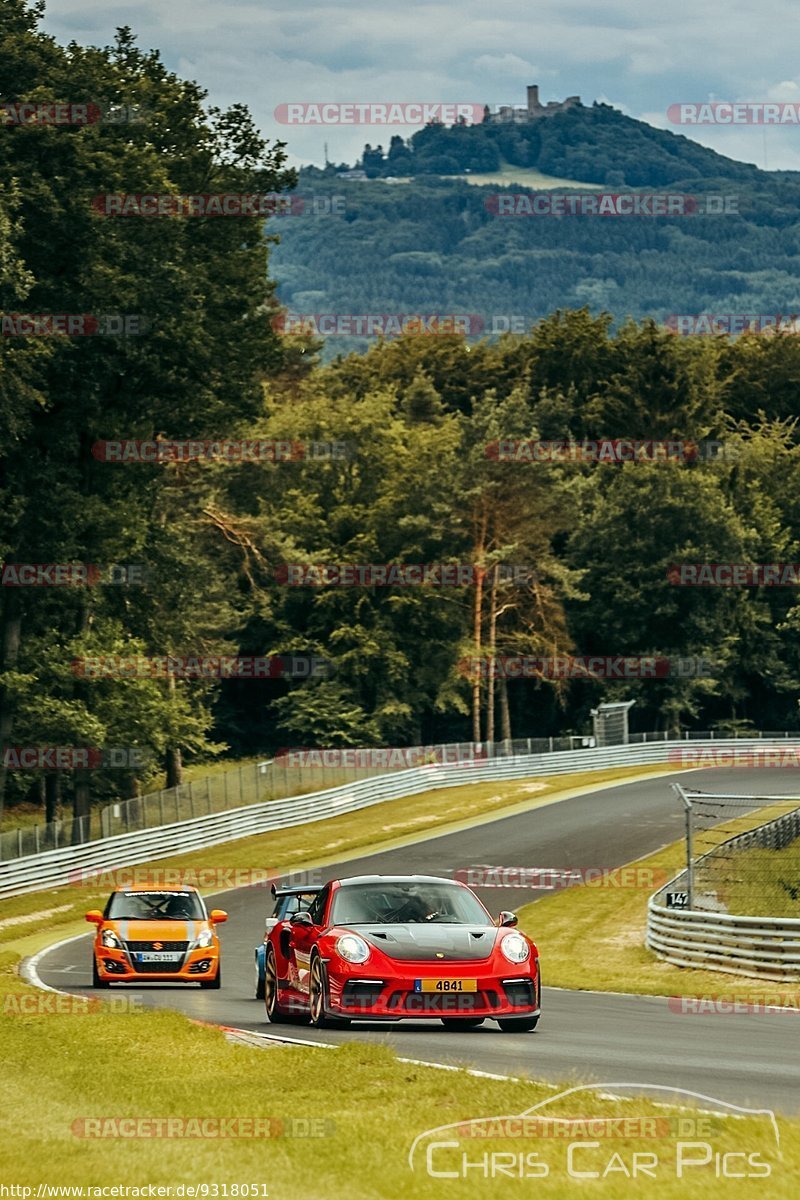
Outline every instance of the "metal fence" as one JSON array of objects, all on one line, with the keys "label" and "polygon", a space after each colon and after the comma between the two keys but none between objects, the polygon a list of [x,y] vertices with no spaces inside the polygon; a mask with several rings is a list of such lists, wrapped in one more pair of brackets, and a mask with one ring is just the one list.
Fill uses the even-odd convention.
[{"label": "metal fence", "polygon": [[[756,850],[781,851],[800,839],[800,807],[727,839],[700,857],[655,894],[649,901],[646,945],[671,964],[780,981],[800,981],[800,919],[787,916],[758,916],[727,911],[731,900],[730,880],[738,875],[737,884],[748,876],[746,852]],[[748,797],[752,807],[768,806],[775,797]],[[730,797],[715,797],[703,792],[703,799],[724,801]],[[676,897],[687,903],[687,908],[672,907]],[[730,872],[739,855],[739,871]]]},{"label": "metal fence", "polygon": [[[318,764],[294,766],[290,755],[244,765],[171,788],[111,804],[80,818],[67,817],[50,823],[12,829],[0,834],[0,863],[52,850],[233,810],[248,805],[310,793],[396,771],[395,765],[331,766],[322,756]],[[490,743],[458,743],[406,748],[386,753],[420,758],[420,762],[468,761],[567,752],[594,745],[594,738],[587,735],[569,735],[562,737],[530,738]],[[666,732],[647,732],[630,735],[628,746],[675,742]],[[738,734],[738,740],[766,739],[783,740],[800,737],[796,732]],[[686,732],[680,741],[719,740],[720,735],[712,731]]]},{"label": "metal fence", "polygon": [[[397,771],[397,765],[382,766],[376,760],[367,765],[331,765],[321,751],[317,763],[295,764],[291,755],[216,772],[203,778],[135,798],[117,801],[80,818],[67,817],[50,823],[12,829],[0,834],[0,862],[72,845],[228,811],[248,805],[305,794]],[[591,744],[592,738],[567,737],[561,738],[517,739],[509,742],[444,744],[383,751],[387,755],[406,756],[409,766],[432,761],[468,761],[535,753],[567,751],[582,742]]]},{"label": "metal fence", "polygon": [[[779,915],[774,911],[765,913],[758,902],[766,894],[767,904],[785,903],[787,909],[800,884],[800,842],[800,808],[795,808],[750,830],[736,834],[699,857],[693,867],[694,908],[711,908],[723,906],[725,910],[753,915],[760,911],[762,915]],[[774,885],[783,881],[787,884],[779,901],[774,894]],[[792,854],[775,858],[776,852],[791,848]],[[783,916],[800,915],[784,910]],[[785,803],[798,805],[797,799]],[[753,851],[768,851],[763,856]]]},{"label": "metal fence", "polygon": [[12,830],[0,834],[0,862],[35,855],[47,850],[109,838],[136,831],[156,829],[169,824],[222,813],[265,801],[282,799],[371,777],[385,773],[381,767],[341,768],[326,766],[304,769],[270,761],[244,765],[139,797],[112,803],[86,817],[76,819],[68,818],[45,824]]}]

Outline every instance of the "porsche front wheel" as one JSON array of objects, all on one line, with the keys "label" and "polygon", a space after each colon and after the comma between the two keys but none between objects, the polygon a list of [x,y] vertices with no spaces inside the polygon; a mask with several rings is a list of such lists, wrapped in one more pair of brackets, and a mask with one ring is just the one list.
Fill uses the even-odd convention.
[{"label": "porsche front wheel", "polygon": [[350,1024],[349,1019],[330,1016],[326,1013],[327,987],[324,968],[321,958],[318,954],[313,954],[310,965],[309,994],[310,1017],[311,1023],[315,1028],[347,1028]]}]

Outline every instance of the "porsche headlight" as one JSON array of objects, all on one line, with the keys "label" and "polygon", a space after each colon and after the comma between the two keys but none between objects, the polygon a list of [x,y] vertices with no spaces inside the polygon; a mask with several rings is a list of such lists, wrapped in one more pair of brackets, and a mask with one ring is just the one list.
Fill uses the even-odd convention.
[{"label": "porsche headlight", "polygon": [[516,964],[524,963],[530,957],[530,947],[527,941],[518,933],[509,933],[502,939],[500,947],[503,954],[509,962]]},{"label": "porsche headlight", "polygon": [[345,934],[336,941],[336,951],[342,959],[350,963],[359,964],[365,962],[369,956],[370,948],[364,939],[354,934]]},{"label": "porsche headlight", "polygon": [[213,933],[210,928],[202,930],[197,938],[195,944],[196,948],[205,948],[211,946],[213,942]]},{"label": "porsche headlight", "polygon": [[107,948],[122,949],[122,942],[114,931],[110,929],[106,929],[101,936],[101,944]]}]

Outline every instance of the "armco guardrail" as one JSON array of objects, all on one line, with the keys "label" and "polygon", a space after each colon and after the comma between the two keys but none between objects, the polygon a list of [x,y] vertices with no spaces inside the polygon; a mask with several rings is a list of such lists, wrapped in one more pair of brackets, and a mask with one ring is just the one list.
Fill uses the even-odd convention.
[{"label": "armco guardrail", "polygon": [[739,916],[699,910],[672,910],[660,905],[651,897],[648,908],[647,946],[673,965],[698,968],[785,982],[800,980],[800,919]]},{"label": "armco guardrail", "polygon": [[[88,814],[78,817],[68,816],[49,823],[12,827],[0,833],[0,863],[69,846],[220,813],[253,804],[315,792],[430,763],[442,764],[568,751],[596,745],[593,736],[572,734],[559,737],[524,738],[490,743],[451,743],[399,748],[380,748],[328,751],[287,752],[272,760],[242,764],[166,789],[92,808]],[[680,742],[706,742],[742,736],[713,731],[685,731]],[[666,731],[633,733],[628,740],[629,746],[669,741]],[[751,736],[765,742],[797,736],[789,733],[752,732]]]},{"label": "armco guardrail", "polygon": [[[204,848],[232,840],[350,812],[384,801],[444,787],[453,787],[469,783],[599,770],[609,767],[667,763],[674,748],[686,749],[686,741],[664,742],[609,747],[483,760],[477,763],[426,766],[380,776],[325,791],[249,805],[220,813],[50,851],[0,864],[0,897],[46,889],[73,881],[80,872],[107,871]],[[762,739],[726,739],[706,745],[743,752],[752,749],[764,751],[769,745]]]}]

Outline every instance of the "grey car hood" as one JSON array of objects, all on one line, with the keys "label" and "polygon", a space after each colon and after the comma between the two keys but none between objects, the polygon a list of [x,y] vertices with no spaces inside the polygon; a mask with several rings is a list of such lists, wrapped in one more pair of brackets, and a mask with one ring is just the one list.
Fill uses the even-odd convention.
[{"label": "grey car hood", "polygon": [[404,961],[451,961],[486,960],[494,949],[499,929],[493,926],[460,925],[430,922],[420,923],[353,925],[349,927],[369,944],[393,959]]}]

